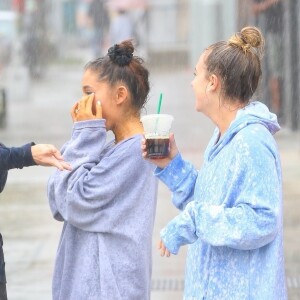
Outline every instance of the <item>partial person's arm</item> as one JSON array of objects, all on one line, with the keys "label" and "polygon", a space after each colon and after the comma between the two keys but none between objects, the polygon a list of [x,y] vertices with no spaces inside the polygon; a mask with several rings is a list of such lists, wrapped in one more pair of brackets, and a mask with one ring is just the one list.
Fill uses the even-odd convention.
[{"label": "partial person's arm", "polygon": [[20,169],[24,167],[36,165],[35,161],[33,159],[31,151],[31,147],[35,144],[33,143],[29,143],[20,147],[12,147],[10,148],[3,145],[0,146],[0,170],[8,170],[16,168]]},{"label": "partial person's arm", "polygon": [[37,165],[48,166],[52,166],[56,167],[61,170],[70,170],[71,168],[69,164],[64,161],[60,153],[53,145],[41,144],[36,145],[33,143],[29,143],[23,146],[19,147],[13,147],[9,148],[0,143],[0,193],[2,192],[6,183],[8,172],[8,170],[16,168],[22,169],[23,167],[27,167]]},{"label": "partial person's arm", "polygon": [[266,0],[258,3],[254,1],[252,1],[252,10],[254,14],[258,14],[263,12],[267,10],[271,7],[279,2],[281,2],[281,0]]},{"label": "partial person's arm", "polygon": [[33,143],[27,144],[21,147],[17,147],[9,148],[5,147],[4,145],[0,143],[0,193],[2,192],[6,183],[8,172],[9,169],[16,168],[21,168],[27,164],[30,165],[34,165],[35,163],[32,158],[30,149]]},{"label": "partial person's arm", "polygon": [[54,146],[50,144],[38,144],[32,146],[31,149],[32,158],[35,163],[36,164],[42,166],[51,166],[55,167],[61,171],[66,170],[71,170],[71,167],[69,163],[65,162],[59,150]]},{"label": "partial person's arm", "polygon": [[[8,171],[1,168],[0,169],[0,193],[2,192],[6,183]],[[6,146],[4,146],[4,145],[0,143],[0,153],[1,153],[1,148]],[[1,158],[1,154],[0,154],[0,158]]]},{"label": "partial person's arm", "polygon": [[0,170],[8,170],[17,168],[22,169],[23,167],[27,167],[36,165],[47,166],[52,166],[56,167],[61,170],[65,169],[70,170],[70,165],[64,161],[58,149],[50,144],[39,144],[29,143],[25,145],[20,147],[13,147],[9,148],[2,145],[0,148]]},{"label": "partial person's arm", "polygon": [[[213,246],[220,246],[230,247],[235,249],[246,250],[256,249],[270,243],[275,237],[279,229],[279,220],[281,212],[281,199],[282,195],[280,177],[276,168],[275,159],[276,155],[261,141],[261,144],[256,144],[249,148],[250,155],[245,156],[243,159],[236,159],[241,163],[237,169],[238,174],[232,174],[232,178],[240,178],[235,184],[239,186],[238,190],[230,192],[232,196],[238,198],[232,200],[235,204],[229,207],[225,205],[207,205],[204,199],[188,203],[183,212],[174,218],[161,232],[161,238],[166,249],[172,253],[177,254],[180,247],[184,245],[193,243],[199,238],[205,242]],[[220,199],[221,204],[224,200]],[[220,195],[222,198],[226,195]]]},{"label": "partial person's arm", "polygon": [[197,170],[193,167],[191,163],[183,160],[179,152],[175,157],[166,167],[162,169],[157,167],[155,171],[155,175],[169,188],[172,193],[172,202],[178,209],[183,210],[188,203],[193,200],[194,189],[198,174]]},{"label": "partial person's arm", "polygon": [[191,163],[183,160],[177,148],[173,132],[170,136],[170,151],[168,157],[159,159],[151,159],[147,158],[146,140],[143,138],[141,145],[142,153],[143,157],[158,167],[155,169],[155,175],[173,192],[172,197],[172,202],[178,209],[183,210],[187,204],[189,202],[193,200],[193,197],[195,184],[198,174],[197,170],[193,167]]}]

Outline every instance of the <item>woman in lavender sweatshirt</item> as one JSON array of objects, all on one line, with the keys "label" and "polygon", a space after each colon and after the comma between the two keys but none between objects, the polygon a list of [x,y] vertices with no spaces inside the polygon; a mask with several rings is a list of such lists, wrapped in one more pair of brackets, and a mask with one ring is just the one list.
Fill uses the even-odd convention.
[{"label": "woman in lavender sweatshirt", "polygon": [[[63,228],[58,248],[53,279],[53,300],[150,300],[152,233],[156,206],[157,180],[152,176],[154,169],[152,164],[144,160],[140,151],[140,146],[143,130],[140,120],[140,111],[146,101],[149,90],[148,73],[140,58],[133,56],[134,48],[131,41],[125,41],[110,48],[107,55],[87,64],[82,80],[83,98],[73,106],[71,113],[74,123],[71,139],[62,148],[63,157],[72,165],[72,172],[56,172],[49,178],[48,193],[51,210],[55,219],[63,222]],[[107,130],[114,132],[115,140],[107,143]]]}]

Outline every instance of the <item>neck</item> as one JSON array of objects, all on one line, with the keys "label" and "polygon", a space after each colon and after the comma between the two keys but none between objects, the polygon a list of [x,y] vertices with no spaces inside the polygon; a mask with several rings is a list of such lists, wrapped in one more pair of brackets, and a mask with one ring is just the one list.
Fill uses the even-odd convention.
[{"label": "neck", "polygon": [[229,127],[231,123],[235,118],[237,113],[237,111],[233,111],[226,114],[219,115],[216,121],[216,125],[217,125],[220,131],[221,136],[226,132]]},{"label": "neck", "polygon": [[220,106],[219,105],[217,112],[212,115],[211,118],[212,120],[216,125],[219,129],[220,133],[220,137],[226,132],[229,127],[231,123],[236,117],[237,111],[243,107],[243,105],[238,105],[232,106],[224,104]]},{"label": "neck", "polygon": [[135,118],[130,118],[125,122],[121,122],[115,126],[115,128],[113,130],[115,137],[116,143],[118,143],[125,139],[129,138],[134,135],[138,134],[142,134],[144,132],[143,127],[139,118],[140,117],[133,117]]}]

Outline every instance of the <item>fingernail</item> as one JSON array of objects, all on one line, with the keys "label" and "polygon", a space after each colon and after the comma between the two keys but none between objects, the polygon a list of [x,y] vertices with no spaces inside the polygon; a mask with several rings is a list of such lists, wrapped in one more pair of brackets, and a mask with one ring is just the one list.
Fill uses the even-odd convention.
[{"label": "fingernail", "polygon": [[98,99],[97,104],[98,105],[99,105],[100,107],[101,103]]}]

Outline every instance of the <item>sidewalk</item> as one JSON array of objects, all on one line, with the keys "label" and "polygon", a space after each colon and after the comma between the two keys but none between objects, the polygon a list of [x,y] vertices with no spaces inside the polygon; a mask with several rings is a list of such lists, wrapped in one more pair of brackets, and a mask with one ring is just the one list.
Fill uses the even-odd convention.
[{"label": "sidewalk", "polygon": [[[51,277],[55,254],[61,228],[61,224],[53,220],[50,214],[46,197],[46,182],[51,170],[37,167],[25,169],[21,172],[12,171],[5,191],[1,196],[1,213],[0,226],[5,242],[5,248],[7,270],[9,300],[51,300]],[[299,276],[300,264],[300,246],[297,238],[300,232],[299,212],[300,200],[300,191],[299,187],[300,177],[300,153],[298,145],[299,134],[287,132],[279,135],[278,140],[283,166],[285,247],[286,267],[289,289],[289,300],[295,300],[300,299],[300,280]],[[161,258],[156,248],[160,229],[172,216],[176,214],[176,210],[171,205],[169,199],[169,192],[164,186],[160,184],[156,221],[153,242],[153,267],[152,300],[163,300],[167,299],[178,300],[182,298],[184,263],[186,247],[181,250],[178,256],[171,256],[171,258]],[[192,154],[186,153],[191,159]]]}]

